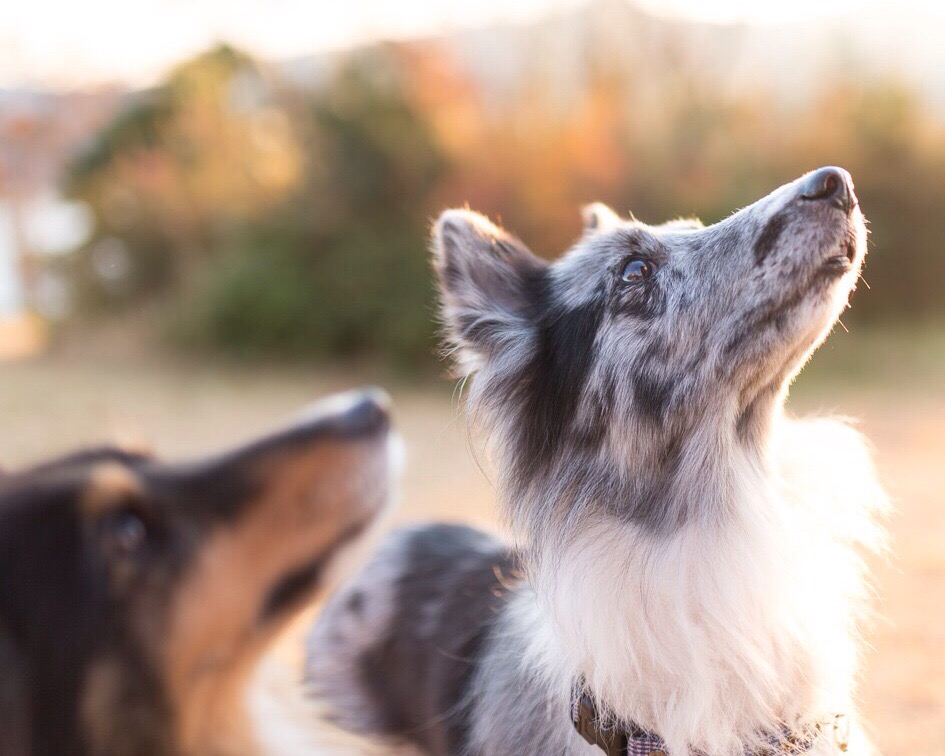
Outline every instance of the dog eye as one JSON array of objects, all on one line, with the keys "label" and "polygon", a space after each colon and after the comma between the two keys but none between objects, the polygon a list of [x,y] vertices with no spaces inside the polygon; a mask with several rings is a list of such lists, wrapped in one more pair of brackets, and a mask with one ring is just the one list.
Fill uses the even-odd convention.
[{"label": "dog eye", "polygon": [[652,276],[656,269],[655,265],[649,261],[637,258],[629,260],[625,265],[621,274],[621,278],[624,282],[633,283],[640,282],[648,279]]},{"label": "dog eye", "polygon": [[110,547],[116,554],[127,555],[133,555],[144,545],[148,536],[148,528],[141,515],[132,509],[122,509],[108,516],[103,524],[104,534]]}]

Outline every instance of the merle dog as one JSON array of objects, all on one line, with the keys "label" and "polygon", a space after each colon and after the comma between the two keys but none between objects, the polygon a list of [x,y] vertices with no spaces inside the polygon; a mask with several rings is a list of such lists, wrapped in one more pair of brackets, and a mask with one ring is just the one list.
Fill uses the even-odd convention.
[{"label": "merle dog", "polygon": [[457,526],[418,527],[393,534],[361,576],[336,597],[312,632],[307,672],[311,693],[329,704],[331,726],[362,733],[361,752],[491,755],[642,754],[868,753],[870,747],[856,718],[854,687],[869,589],[860,553],[882,546],[883,530],[876,522],[886,502],[862,439],[846,425],[833,419],[794,420],[782,410],[789,384],[847,304],[864,258],[866,230],[850,177],[839,168],[822,168],[793,181],[714,226],[679,220],[655,227],[622,219],[600,204],[586,210],[584,237],[562,258],[549,264],[482,216],[465,210],[445,211],[434,227],[434,255],[446,332],[462,376],[473,376],[469,400],[471,416],[488,434],[498,470],[501,502],[518,546],[514,550],[485,534]]},{"label": "merle dog", "polygon": [[353,551],[389,496],[389,438],[386,400],[374,393],[357,393],[316,405],[293,425],[224,454],[189,463],[170,464],[115,448],[94,449],[0,477],[0,752],[5,756],[91,756],[98,754],[141,756],[283,753],[281,746],[265,741],[266,728],[250,705],[250,686],[256,664],[278,630],[304,606]]}]

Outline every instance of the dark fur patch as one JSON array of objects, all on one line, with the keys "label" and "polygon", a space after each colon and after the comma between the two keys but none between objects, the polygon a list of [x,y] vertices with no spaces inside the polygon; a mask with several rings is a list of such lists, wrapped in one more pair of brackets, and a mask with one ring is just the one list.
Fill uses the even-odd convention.
[{"label": "dark fur patch", "polygon": [[326,565],[338,550],[358,536],[364,529],[363,523],[358,523],[343,534],[333,543],[331,548],[320,554],[309,562],[286,575],[275,585],[271,588],[263,602],[259,616],[259,623],[264,624],[275,616],[295,606],[308,596],[317,586]]},{"label": "dark fur patch", "polygon": [[[158,721],[168,710],[151,668],[127,636],[124,623],[128,610],[125,598],[110,593],[106,562],[96,546],[76,504],[88,477],[80,464],[127,458],[120,453],[97,452],[70,457],[17,476],[16,489],[5,491],[0,507],[0,617],[27,673],[28,687],[23,693],[30,716],[30,740],[34,753],[83,754],[88,748],[78,716],[87,670],[107,653],[119,660],[123,671],[122,718],[133,720],[136,745],[155,755],[166,752]],[[156,569],[148,580],[158,583],[161,569]]]},{"label": "dark fur patch", "polygon": [[575,443],[579,446],[589,449],[597,448],[605,439],[609,424],[609,418],[614,406],[617,380],[610,372],[602,376],[600,385],[595,387],[595,391],[588,397],[588,409],[586,421],[579,427],[575,429]]},{"label": "dark fur patch", "polygon": [[[57,506],[64,487],[50,485],[40,496],[23,494],[5,498],[0,526],[0,615],[28,671],[26,694],[32,721],[30,740],[37,753],[57,753],[59,747],[69,743],[68,752],[79,752],[81,740],[74,703],[78,698],[86,664],[96,653],[102,638],[95,632],[97,615],[107,610],[104,590],[93,590],[100,582],[94,573],[100,568],[94,565],[76,564],[75,555],[84,550],[82,530],[75,511]],[[32,527],[36,521],[44,523],[42,528]]]},{"label": "dark fur patch", "polygon": [[678,471],[682,450],[682,444],[679,437],[672,437],[664,449],[655,467],[646,481],[643,488],[633,499],[634,505],[628,513],[630,520],[652,532],[667,532],[682,524],[688,516],[688,511],[669,499],[672,494],[672,482]]},{"label": "dark fur patch", "polygon": [[761,265],[775,247],[787,226],[788,220],[788,213],[782,210],[769,218],[755,242],[754,247],[754,256],[756,264]]},{"label": "dark fur patch", "polygon": [[573,428],[574,420],[595,357],[595,343],[606,305],[603,292],[589,302],[573,308],[567,308],[554,301],[549,277],[544,274],[532,282],[530,300],[533,304],[536,324],[535,347],[532,358],[519,375],[512,377],[514,390],[521,400],[519,415],[520,420],[518,465],[520,474],[526,478],[543,470],[566,441],[567,434]]},{"label": "dark fur patch", "polygon": [[365,599],[364,594],[360,591],[353,591],[347,598],[345,604],[345,608],[350,612],[357,615],[361,615],[364,610]]},{"label": "dark fur patch", "polygon": [[506,593],[507,581],[515,580],[516,562],[505,546],[480,531],[458,525],[435,525],[416,532],[408,544],[405,569],[398,582],[393,602],[397,610],[382,640],[359,658],[357,673],[371,700],[383,734],[412,742],[430,754],[441,756],[464,753],[468,736],[468,688],[484,642],[490,632]]},{"label": "dark fur patch", "polygon": [[741,411],[736,421],[736,432],[739,438],[744,441],[749,437],[749,432],[752,427],[756,417],[755,412],[756,406],[754,401]]},{"label": "dark fur patch", "polygon": [[780,379],[761,389],[758,393],[742,410],[736,420],[736,433],[741,441],[747,441],[759,427],[763,427],[761,413],[763,407],[770,405],[771,398],[780,390]]},{"label": "dark fur patch", "polygon": [[259,624],[264,624],[274,616],[293,606],[306,596],[317,585],[327,559],[327,555],[320,556],[282,578],[269,592],[263,602],[259,616]]},{"label": "dark fur patch", "polygon": [[3,753],[9,756],[27,756],[31,753],[30,742],[30,726],[29,703],[27,689],[27,670],[18,649],[4,627],[0,623],[0,730],[3,746]]},{"label": "dark fur patch", "polygon": [[673,398],[674,388],[670,381],[654,377],[641,369],[633,377],[633,388],[635,409],[643,417],[655,423],[663,422]]}]

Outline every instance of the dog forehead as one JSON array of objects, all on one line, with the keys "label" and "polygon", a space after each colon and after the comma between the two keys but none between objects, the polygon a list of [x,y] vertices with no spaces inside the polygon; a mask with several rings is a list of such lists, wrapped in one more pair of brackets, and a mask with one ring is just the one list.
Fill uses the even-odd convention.
[{"label": "dog forehead", "polygon": [[571,307],[578,306],[592,299],[599,293],[602,281],[607,277],[620,253],[620,245],[612,233],[605,233],[584,239],[553,264],[550,270],[554,293],[564,305]]},{"label": "dog forehead", "polygon": [[592,298],[599,289],[600,282],[611,264],[611,256],[607,253],[607,249],[596,240],[583,242],[571,250],[553,265],[550,271],[553,292],[565,305],[572,307],[577,306]]}]

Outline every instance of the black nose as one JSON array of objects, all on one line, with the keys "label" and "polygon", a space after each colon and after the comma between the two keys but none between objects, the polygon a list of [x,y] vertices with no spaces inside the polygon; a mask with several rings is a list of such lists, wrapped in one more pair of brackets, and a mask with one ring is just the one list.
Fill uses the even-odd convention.
[{"label": "black nose", "polygon": [[356,435],[371,434],[386,430],[390,423],[390,399],[384,391],[376,388],[368,388],[358,392],[350,407],[341,412],[334,420],[334,425],[344,434]]},{"label": "black nose", "polygon": [[834,167],[825,167],[812,172],[804,181],[801,192],[801,198],[805,200],[828,202],[848,213],[857,205],[857,199],[854,193],[852,179],[849,173],[842,168]]}]

